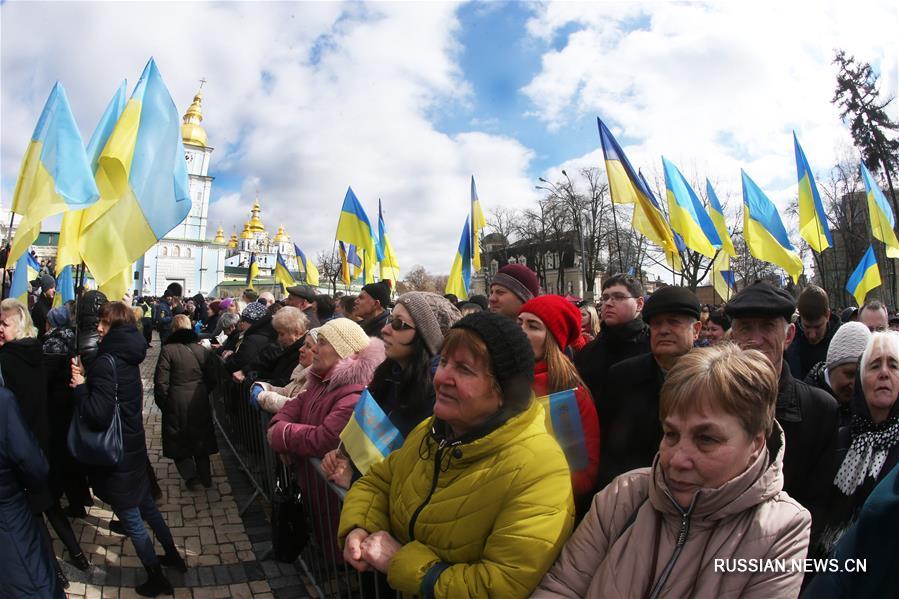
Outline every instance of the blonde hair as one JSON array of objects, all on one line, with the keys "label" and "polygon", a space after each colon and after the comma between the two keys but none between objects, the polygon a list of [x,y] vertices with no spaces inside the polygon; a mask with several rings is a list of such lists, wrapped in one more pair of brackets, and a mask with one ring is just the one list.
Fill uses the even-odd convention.
[{"label": "blonde hair", "polygon": [[173,331],[187,329],[192,329],[191,321],[186,315],[182,314],[178,314],[172,318],[171,329]]},{"label": "blonde hair", "polygon": [[24,304],[15,298],[8,298],[0,302],[0,312],[11,315],[15,320],[17,328],[17,335],[14,340],[25,338],[34,338],[38,336],[38,331],[34,325],[29,312]]},{"label": "blonde hair", "polygon": [[594,336],[598,335],[600,328],[600,319],[596,309],[593,305],[585,305],[580,308],[584,310],[589,314],[588,332]]},{"label": "blonde hair", "polygon": [[661,390],[659,415],[662,422],[671,414],[683,415],[713,406],[737,418],[750,438],[763,431],[766,436],[772,432],[778,389],[778,381],[772,366],[765,356],[757,350],[741,350],[736,344],[723,342],[713,347],[695,349],[680,358],[668,374]]}]

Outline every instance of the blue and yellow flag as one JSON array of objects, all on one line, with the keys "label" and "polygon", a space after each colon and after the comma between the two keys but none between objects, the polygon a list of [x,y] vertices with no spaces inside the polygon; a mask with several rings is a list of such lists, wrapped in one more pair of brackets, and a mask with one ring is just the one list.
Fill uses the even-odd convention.
[{"label": "blue and yellow flag", "polygon": [[75,296],[74,281],[71,265],[66,265],[59,273],[56,279],[56,292],[53,299],[52,307],[57,307],[62,305],[69,301],[75,301]]},{"label": "blue and yellow flag", "polygon": [[869,245],[868,249],[848,280],[846,286],[847,291],[854,296],[858,306],[862,306],[868,293],[872,290],[880,286],[882,283],[873,247]]},{"label": "blue and yellow flag", "polygon": [[[678,271],[682,270],[682,254],[686,249],[686,245],[682,237],[675,230],[671,229],[671,233],[675,243],[676,251],[673,252],[667,249],[663,249],[666,261],[673,270]],[[640,170],[638,168],[638,176],[648,194],[650,202],[654,208],[661,214],[662,212],[659,202],[652,192],[651,188]],[[669,223],[665,221],[666,226],[670,227]]]},{"label": "blue and yellow flag", "polygon": [[192,206],[189,190],[188,175],[180,129],[181,119],[153,59],[151,57],[99,157],[96,179],[102,199],[83,213],[79,248],[84,260],[97,282],[101,285],[126,270],[154,244],[185,219]]},{"label": "blue and yellow flag", "polygon": [[868,208],[873,236],[883,242],[886,246],[886,257],[891,258],[899,258],[899,242],[894,230],[895,218],[891,207],[879,186],[875,181],[863,162],[860,165],[860,171],[865,185]]},{"label": "blue and yellow flag", "polygon": [[471,280],[471,239],[469,223],[469,218],[467,215],[457,251],[445,289],[445,294],[453,294],[460,299],[468,299]]},{"label": "blue and yellow flag", "polygon": [[575,389],[571,389],[536,398],[544,406],[546,430],[555,438],[565,455],[571,470],[581,470],[587,466],[587,453],[583,427],[581,420],[576,398]]},{"label": "blue and yellow flag", "polygon": [[648,187],[631,165],[620,146],[602,121],[597,118],[601,143],[613,203],[631,203],[635,205],[632,221],[632,227],[663,250],[673,269],[680,270],[681,266],[677,245],[671,230],[658,204],[654,199]]},{"label": "blue and yellow flag", "polygon": [[471,181],[471,226],[472,248],[472,265],[475,272],[481,271],[480,238],[480,234],[482,230],[486,228],[487,224],[477,192],[474,178],[472,174]]},{"label": "blue and yellow flag", "polygon": [[392,288],[396,288],[396,283],[398,282],[399,268],[389,237],[387,236],[386,225],[383,216],[380,198],[379,205],[378,224],[379,234],[377,250],[378,259],[380,264],[380,276],[381,280],[389,280],[393,281]]},{"label": "blue and yellow flag", "polygon": [[672,229],[681,235],[687,247],[709,258],[714,258],[717,251],[722,246],[722,242],[712,221],[706,212],[700,200],[678,168],[663,156],[662,159],[669,210],[669,218]]},{"label": "blue and yellow flag", "polygon": [[26,250],[16,262],[10,285],[9,297],[17,299],[27,307],[28,305],[28,294],[31,288],[31,281],[38,277],[40,270],[40,264],[31,253],[30,248],[26,248]]},{"label": "blue and yellow flag", "polygon": [[305,274],[305,282],[310,285],[317,287],[319,284],[319,272],[313,262],[308,260],[307,259],[304,253],[297,244],[294,244],[295,252],[297,257],[298,265]]},{"label": "blue and yellow flag", "polygon": [[833,242],[822,204],[811,169],[794,130],[794,150],[797,169],[800,234],[814,251],[819,253],[832,246]]},{"label": "blue and yellow flag", "polygon": [[389,419],[369,391],[365,389],[362,393],[349,420],[339,436],[346,451],[356,468],[364,475],[368,472],[371,466],[383,460],[393,451],[402,446],[404,439],[400,432]]},{"label": "blue and yellow flag", "polygon": [[36,125],[21,164],[12,202],[12,211],[21,216],[9,253],[7,263],[8,268],[27,252],[29,246],[37,239],[43,219],[65,211],[82,209],[95,203],[100,196],[85,151],[83,142],[62,85],[58,81],[52,89]]},{"label": "blue and yellow flag", "polygon": [[[100,155],[117,122],[123,111],[127,98],[126,81],[123,81],[118,88],[107,106],[89,141],[86,151],[92,176],[96,175]],[[80,234],[82,223],[83,210],[71,210],[65,212],[62,219],[58,244],[56,262],[57,269],[67,265],[79,265],[82,261],[79,245]]]},{"label": "blue and yellow flag", "polygon": [[353,244],[347,244],[346,248],[347,262],[351,267],[351,279],[356,280],[364,269],[362,257],[357,253],[356,248]]},{"label": "blue and yellow flag", "polygon": [[355,246],[361,254],[364,261],[365,283],[373,282],[373,268],[377,261],[376,246],[370,221],[351,187],[349,187],[345,196],[339,219],[336,239]]},{"label": "blue and yellow flag", "polygon": [[784,268],[796,284],[803,270],[803,264],[789,238],[775,206],[741,168],[744,203],[744,238],[751,254],[756,258]]},{"label": "blue and yellow flag", "polygon": [[340,269],[341,279],[344,285],[350,285],[351,281],[352,281],[350,271],[348,259],[347,249],[342,241],[338,241],[340,264]]},{"label": "blue and yellow flag", "polygon": [[734,292],[735,286],[735,277],[733,272],[730,267],[730,256],[723,250],[718,253],[713,263],[713,286],[715,291],[725,304],[730,299]]},{"label": "blue and yellow flag", "polygon": [[727,227],[723,209],[710,181],[707,178],[706,187],[709,203],[709,215],[722,242],[722,250],[727,253],[730,257],[736,257],[736,251]]},{"label": "blue and yellow flag", "polygon": [[250,258],[248,268],[247,278],[245,283],[247,288],[253,289],[253,280],[258,277],[259,267],[256,258],[255,252],[252,252]]},{"label": "blue and yellow flag", "polygon": [[276,256],[276,262],[273,275],[275,280],[282,285],[282,289],[284,293],[287,293],[287,289],[297,284],[295,280],[292,276],[282,256],[279,251]]}]

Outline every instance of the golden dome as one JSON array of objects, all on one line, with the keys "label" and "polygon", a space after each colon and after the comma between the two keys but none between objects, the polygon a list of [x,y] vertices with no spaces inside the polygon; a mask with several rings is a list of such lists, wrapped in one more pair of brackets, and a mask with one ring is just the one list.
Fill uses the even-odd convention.
[{"label": "golden dome", "polygon": [[230,238],[226,246],[230,249],[236,249],[238,244],[238,240],[237,235],[236,233],[232,233]]},{"label": "golden dome", "polygon": [[257,197],[251,210],[252,217],[247,224],[250,232],[255,233],[265,233],[265,228],[259,216],[261,210],[258,199]]},{"label": "golden dome", "polygon": [[240,235],[240,239],[252,239],[253,235],[250,228],[250,223],[248,222],[244,224],[244,228]]},{"label": "golden dome", "polygon": [[213,243],[218,244],[224,244],[225,240],[224,236],[223,229],[220,225],[217,230],[216,235],[213,241]]},{"label": "golden dome", "polygon": [[288,242],[290,241],[289,237],[286,233],[283,225],[280,225],[276,235],[275,234],[274,241],[277,242]]},{"label": "golden dome", "polygon": [[205,147],[207,143],[207,134],[201,124],[202,118],[201,108],[202,96],[198,90],[192,103],[183,117],[183,123],[181,127],[182,138],[184,143]]}]

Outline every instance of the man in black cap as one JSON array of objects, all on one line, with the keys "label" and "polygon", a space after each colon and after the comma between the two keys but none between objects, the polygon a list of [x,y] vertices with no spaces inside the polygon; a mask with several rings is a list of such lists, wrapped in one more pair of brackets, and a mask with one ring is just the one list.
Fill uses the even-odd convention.
[{"label": "man in black cap", "polygon": [[826,392],[794,379],[784,360],[784,350],[792,341],[795,335],[795,326],[791,321],[795,306],[793,298],[786,290],[776,288],[767,282],[759,282],[744,288],[725,305],[725,313],[732,318],[731,336],[734,342],[744,349],[756,349],[763,353],[772,364],[779,381],[775,416],[784,431],[786,445],[783,462],[784,490],[810,511],[813,520],[811,541],[813,545],[822,524],[827,501],[836,472],[839,411],[837,401]]},{"label": "man in black cap", "polygon": [[50,274],[45,274],[40,276],[38,280],[41,288],[41,292],[34,305],[31,310],[31,318],[40,338],[42,338],[46,332],[46,327],[47,315],[51,308],[56,291],[56,283],[54,278]]},{"label": "man in black cap", "polygon": [[314,288],[308,285],[297,285],[287,288],[288,295],[285,302],[287,306],[295,307],[301,310],[307,317],[309,330],[321,326],[316,309],[316,293]]},{"label": "man in black cap", "polygon": [[662,432],[659,416],[659,395],[666,374],[680,358],[692,349],[701,329],[700,304],[694,293],[685,288],[672,286],[659,289],[645,303],[642,316],[650,328],[650,353],[627,359],[616,364],[609,369],[604,393],[595,399],[601,427],[600,437],[602,445],[598,489],[601,489],[617,476],[634,469],[651,465],[658,450]]},{"label": "man in black cap", "polygon": [[390,289],[385,281],[378,281],[364,286],[355,301],[354,308],[354,315],[362,319],[360,325],[369,337],[381,338],[381,330],[386,324],[389,314],[386,309],[389,304]]}]

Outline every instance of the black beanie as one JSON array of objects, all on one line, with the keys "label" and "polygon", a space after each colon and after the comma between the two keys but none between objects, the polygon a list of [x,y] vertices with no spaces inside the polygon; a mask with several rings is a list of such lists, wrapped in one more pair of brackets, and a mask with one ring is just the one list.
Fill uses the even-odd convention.
[{"label": "black beanie", "polygon": [[375,283],[371,283],[363,286],[362,291],[364,291],[375,300],[378,301],[382,308],[387,308],[390,301],[390,288],[385,281],[380,281]]},{"label": "black beanie", "polygon": [[484,341],[491,359],[493,373],[497,380],[509,409],[514,413],[525,410],[531,395],[531,389],[534,379],[535,362],[532,347],[527,337],[515,320],[492,312],[483,311],[470,314],[458,321],[452,328],[471,330]]}]

